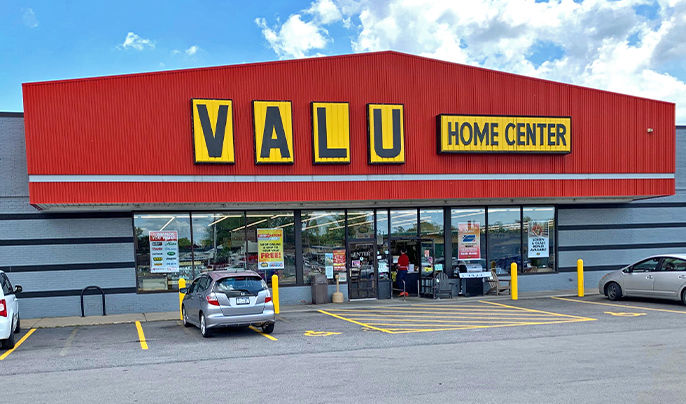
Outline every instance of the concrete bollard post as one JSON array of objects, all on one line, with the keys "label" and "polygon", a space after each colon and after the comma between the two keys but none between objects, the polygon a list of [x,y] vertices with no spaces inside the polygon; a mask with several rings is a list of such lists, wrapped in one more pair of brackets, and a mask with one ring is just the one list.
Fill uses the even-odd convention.
[{"label": "concrete bollard post", "polygon": [[518,293],[517,264],[513,262],[512,264],[511,262],[511,296],[512,300],[518,300]]},{"label": "concrete bollard post", "polygon": [[186,288],[186,280],[183,278],[179,278],[178,284],[179,290],[179,307],[180,319],[183,320],[182,303],[185,294],[180,291],[182,288]]},{"label": "concrete bollard post", "polygon": [[577,263],[577,267],[578,289],[578,297],[584,297],[584,283],[583,264],[583,260],[578,258]]},{"label": "concrete bollard post", "polygon": [[274,308],[275,314],[280,314],[279,293],[278,277],[275,273],[271,278],[272,282],[272,297]]}]

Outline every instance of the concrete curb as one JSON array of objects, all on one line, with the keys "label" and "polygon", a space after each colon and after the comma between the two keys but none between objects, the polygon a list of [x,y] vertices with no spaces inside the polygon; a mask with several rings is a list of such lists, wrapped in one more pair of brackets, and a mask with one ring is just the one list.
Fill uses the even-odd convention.
[{"label": "concrete curb", "polygon": [[[35,318],[31,319],[22,319],[22,328],[51,328],[104,325],[123,324],[139,322],[164,321],[180,320],[178,311],[171,312],[161,312],[118,314],[104,316]],[[440,299],[434,300],[416,297],[387,299],[382,300],[348,301],[342,304],[329,303],[320,305],[302,305],[282,306],[279,316],[294,313],[318,312],[320,310],[334,310],[340,308],[356,308],[365,309],[392,306],[416,304],[451,304],[465,302],[471,302],[477,300],[511,302],[510,296],[498,296],[489,295],[485,296],[465,297],[461,296],[450,299]],[[519,300],[530,300],[557,297],[577,297],[576,291],[558,291],[554,292],[530,292],[520,293]],[[598,291],[586,292],[586,296],[599,295]]]}]

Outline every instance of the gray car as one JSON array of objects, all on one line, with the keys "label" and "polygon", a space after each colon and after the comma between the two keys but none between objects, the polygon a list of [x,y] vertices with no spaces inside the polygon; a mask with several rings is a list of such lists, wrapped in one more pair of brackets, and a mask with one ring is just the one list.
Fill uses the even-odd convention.
[{"label": "gray car", "polygon": [[599,282],[599,291],[611,300],[617,300],[625,296],[648,297],[654,297],[664,299],[679,300],[686,304],[686,254],[667,254],[652,256],[616,271],[611,272],[603,276]]},{"label": "gray car", "polygon": [[211,271],[196,278],[188,288],[181,288],[181,292],[186,294],[182,301],[182,316],[184,326],[196,325],[200,330],[203,337],[209,337],[212,330],[221,327],[235,327],[254,326],[261,327],[263,332],[268,334],[274,331],[275,317],[274,307],[269,289],[263,279],[256,273],[252,271],[231,272],[227,271]]}]

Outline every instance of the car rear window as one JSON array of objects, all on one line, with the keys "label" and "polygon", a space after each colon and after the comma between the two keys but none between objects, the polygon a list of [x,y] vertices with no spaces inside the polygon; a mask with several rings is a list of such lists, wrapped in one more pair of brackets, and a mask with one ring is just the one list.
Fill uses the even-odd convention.
[{"label": "car rear window", "polygon": [[243,277],[230,277],[221,279],[216,282],[215,291],[230,294],[243,292],[247,292],[256,296],[260,290],[261,291],[267,288],[266,284],[260,277],[252,276],[247,276]]}]

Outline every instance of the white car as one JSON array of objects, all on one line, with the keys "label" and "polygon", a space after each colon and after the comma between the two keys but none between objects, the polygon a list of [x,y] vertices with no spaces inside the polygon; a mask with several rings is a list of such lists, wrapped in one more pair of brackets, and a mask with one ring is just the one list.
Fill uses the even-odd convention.
[{"label": "white car", "polygon": [[0,339],[3,348],[9,349],[14,348],[15,342],[15,334],[20,331],[20,324],[18,300],[16,295],[22,291],[22,287],[18,285],[13,289],[9,279],[3,271],[0,271]]}]

